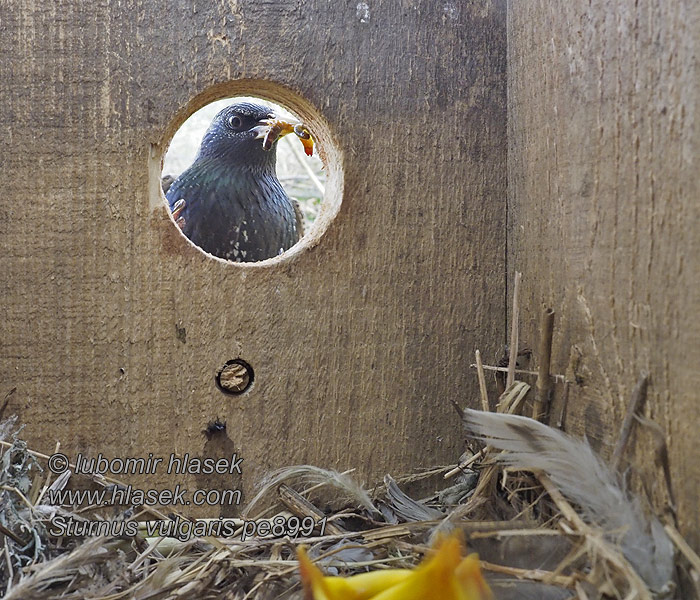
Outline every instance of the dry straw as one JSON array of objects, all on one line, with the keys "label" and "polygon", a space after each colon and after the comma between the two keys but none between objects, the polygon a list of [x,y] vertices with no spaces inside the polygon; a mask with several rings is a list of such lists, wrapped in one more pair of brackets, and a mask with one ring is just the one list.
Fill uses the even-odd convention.
[{"label": "dry straw", "polygon": [[[434,466],[400,478],[387,475],[374,488],[364,488],[350,472],[342,473],[302,464],[270,473],[241,516],[247,518],[288,517],[326,519],[323,534],[317,529],[307,537],[254,537],[241,541],[243,519],[229,520],[235,534],[227,537],[202,537],[185,540],[146,536],[146,523],[174,518],[144,507],[133,507],[121,517],[141,522],[136,537],[57,538],[49,535],[49,520],[66,513],[76,519],[99,518],[99,511],[75,511],[46,504],[47,490],[88,483],[66,475],[54,480],[41,466],[47,457],[27,449],[12,419],[0,424],[0,592],[9,600],[83,599],[104,600],[226,599],[230,600],[303,598],[297,570],[296,549],[303,542],[324,571],[346,575],[373,569],[415,566],[439,530],[462,529],[470,549],[478,552],[496,599],[622,598],[627,599],[690,598],[693,581],[700,581],[700,560],[670,521],[663,525],[628,489],[616,469],[607,467],[583,440],[576,440],[521,414],[546,415],[552,390],[566,398],[573,375],[549,374],[553,313],[545,309],[539,350],[546,364],[533,373],[514,368],[519,348],[517,319],[512,324],[507,390],[492,402],[488,395],[484,367],[480,353],[475,354],[480,397],[462,401],[483,411],[458,410],[453,435],[464,426],[473,442],[456,464]],[[642,404],[646,383],[635,391],[632,413]],[[123,483],[94,475],[91,485],[105,486]],[[533,382],[537,375],[537,394],[531,393],[530,384],[514,378],[519,373]],[[622,439],[627,439],[635,420],[626,418]],[[417,499],[413,491],[434,488],[436,493]],[[615,453],[616,466],[624,453],[624,442]],[[677,569],[673,566],[675,547],[681,551]]]}]

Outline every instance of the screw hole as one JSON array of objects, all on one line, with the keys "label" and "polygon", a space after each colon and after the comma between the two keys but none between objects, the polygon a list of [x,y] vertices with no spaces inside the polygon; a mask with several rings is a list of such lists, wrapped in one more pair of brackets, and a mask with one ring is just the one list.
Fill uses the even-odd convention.
[{"label": "screw hole", "polygon": [[238,358],[227,361],[219,370],[216,375],[216,383],[219,389],[226,394],[235,395],[241,394],[248,390],[254,381],[254,372],[252,367],[244,360]]}]

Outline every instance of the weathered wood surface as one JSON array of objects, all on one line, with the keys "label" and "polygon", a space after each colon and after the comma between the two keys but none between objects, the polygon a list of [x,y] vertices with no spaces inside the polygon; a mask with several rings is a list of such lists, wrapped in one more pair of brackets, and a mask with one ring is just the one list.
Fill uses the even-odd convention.
[{"label": "weathered wood surface", "polygon": [[[633,4],[605,1],[556,3],[539,1],[509,3],[508,25],[509,135],[509,270],[523,271],[521,337],[536,349],[541,309],[544,303],[556,311],[553,371],[564,373],[572,343],[581,349],[580,385],[571,388],[566,429],[585,434],[609,457],[637,379],[644,369],[651,374],[645,414],[663,427],[670,445],[671,469],[681,528],[696,549],[700,544],[700,464],[697,447],[700,346],[700,284],[700,68],[700,4],[692,1],[654,2],[647,0]],[[627,456],[641,476],[632,478],[636,488],[648,487],[660,509],[666,500],[661,472],[654,464],[654,437],[639,425]]]},{"label": "weathered wood surface", "polygon": [[[467,366],[476,347],[491,357],[504,338],[505,256],[505,3],[369,3],[369,7],[322,2],[63,2],[16,1],[1,6],[0,120],[3,185],[0,226],[3,259],[0,358],[2,391],[17,387],[5,414],[18,413],[32,448],[50,453],[58,440],[66,454],[101,452],[108,456],[242,453],[244,490],[271,468],[305,462],[340,469],[355,467],[360,478],[371,482],[382,475],[455,460],[464,438],[448,400],[475,405],[478,382]],[[210,98],[237,92],[258,93],[285,100],[309,119],[314,117],[300,97],[315,105],[325,121],[317,120],[322,146],[333,138],[339,148],[331,178],[344,197],[338,215],[314,246],[272,266],[246,268],[209,259],[186,242],[171,223],[158,194],[158,159],[178,119]],[[214,374],[225,361],[241,356],[255,368],[255,386],[243,397],[224,396],[214,385]],[[174,478],[161,472],[155,478],[128,478],[134,485],[222,487],[230,478]],[[227,421],[229,440],[207,442],[201,431],[215,416]],[[229,84],[244,79],[270,81],[288,90],[261,83]]]}]

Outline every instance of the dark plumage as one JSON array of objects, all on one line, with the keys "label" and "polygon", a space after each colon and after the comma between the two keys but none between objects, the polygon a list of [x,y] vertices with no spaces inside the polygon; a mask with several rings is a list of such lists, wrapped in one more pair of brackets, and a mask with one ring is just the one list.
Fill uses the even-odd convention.
[{"label": "dark plumage", "polygon": [[273,112],[265,107],[249,103],[239,103],[227,107],[217,114],[205,135],[193,164],[171,183],[166,194],[170,209],[185,235],[200,248],[218,257],[238,262],[257,261],[276,256],[296,243],[303,234],[298,206],[290,200],[276,176],[276,138],[268,150],[264,149],[260,137],[271,128],[264,121],[275,118]]}]

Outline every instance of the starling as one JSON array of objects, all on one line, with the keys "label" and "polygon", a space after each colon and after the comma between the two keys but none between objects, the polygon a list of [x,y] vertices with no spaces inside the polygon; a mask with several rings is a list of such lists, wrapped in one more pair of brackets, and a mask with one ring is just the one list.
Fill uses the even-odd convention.
[{"label": "starling", "polygon": [[289,198],[276,176],[276,142],[282,136],[295,130],[294,125],[277,119],[273,111],[266,107],[242,101],[227,107],[218,113],[205,134],[193,164],[168,186],[166,196],[173,217],[187,237],[204,251],[221,258],[237,262],[259,261],[276,256],[293,246],[303,234],[301,214],[297,203]]}]

